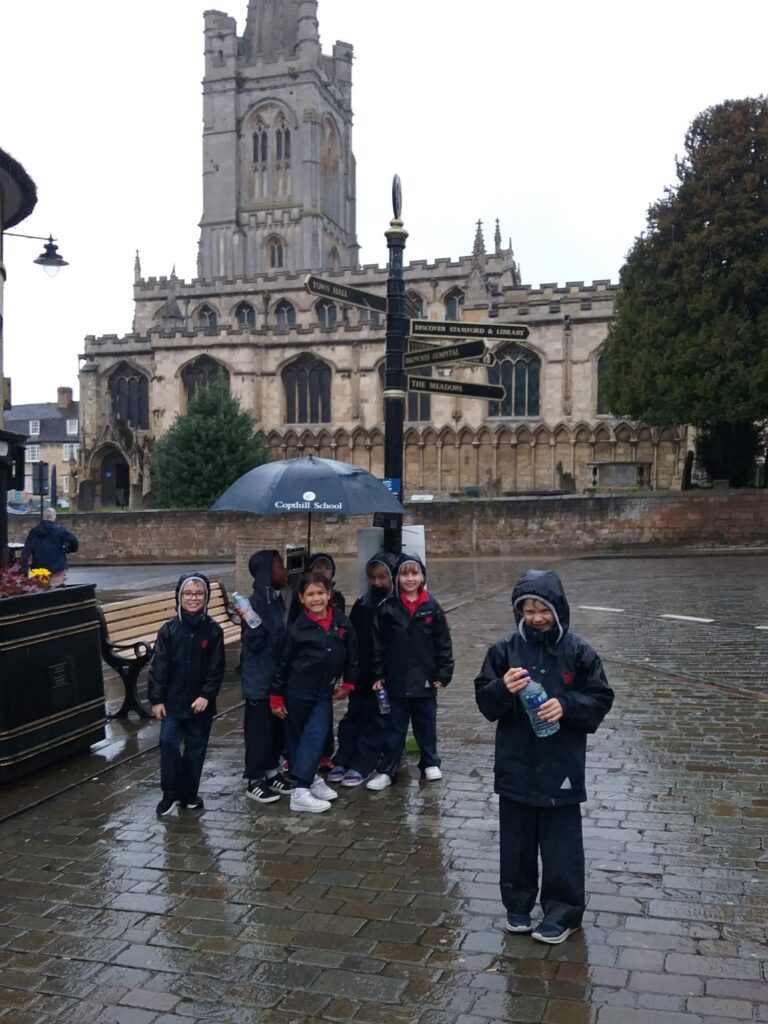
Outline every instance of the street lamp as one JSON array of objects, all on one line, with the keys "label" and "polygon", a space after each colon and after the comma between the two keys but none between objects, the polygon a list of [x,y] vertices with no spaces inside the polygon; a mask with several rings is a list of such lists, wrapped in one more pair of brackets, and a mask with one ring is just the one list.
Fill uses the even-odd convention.
[{"label": "street lamp", "polygon": [[3,233],[8,236],[39,240],[46,242],[43,251],[33,262],[38,265],[42,266],[48,276],[52,278],[57,275],[61,267],[69,265],[69,263],[62,258],[58,251],[58,247],[55,243],[51,234],[47,239],[43,236],[35,236],[7,231]]},{"label": "street lamp", "polygon": [[[403,254],[408,234],[401,219],[402,201],[400,178],[395,174],[392,188],[393,218],[385,235],[389,252],[389,263],[387,285],[384,398],[384,476],[396,482],[395,486],[402,502],[403,452],[403,435],[406,388],[404,361],[408,325],[403,267]],[[401,553],[402,535],[402,516],[389,523],[384,532],[384,550],[397,554]]]}]

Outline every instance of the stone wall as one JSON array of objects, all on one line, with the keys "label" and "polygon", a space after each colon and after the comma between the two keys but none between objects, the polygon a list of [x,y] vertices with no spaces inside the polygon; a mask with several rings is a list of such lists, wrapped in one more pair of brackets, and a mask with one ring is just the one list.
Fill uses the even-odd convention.
[{"label": "stone wall", "polygon": [[[674,494],[567,496],[440,502],[407,505],[406,521],[426,525],[428,553],[434,556],[498,555],[528,552],[543,548],[569,551],[634,547],[726,546],[759,546],[768,541],[768,491],[692,492]],[[130,561],[191,563],[212,560],[234,560],[237,554],[263,547],[284,548],[286,544],[305,544],[308,524],[304,516],[258,517],[243,513],[219,513],[187,511],[118,512],[60,515],[58,521],[78,535],[82,547],[71,563]],[[371,525],[371,517],[354,517],[337,524],[318,516],[312,521],[312,548],[341,556],[354,555],[357,528]],[[10,518],[10,540],[22,542],[35,520],[27,516]]]}]

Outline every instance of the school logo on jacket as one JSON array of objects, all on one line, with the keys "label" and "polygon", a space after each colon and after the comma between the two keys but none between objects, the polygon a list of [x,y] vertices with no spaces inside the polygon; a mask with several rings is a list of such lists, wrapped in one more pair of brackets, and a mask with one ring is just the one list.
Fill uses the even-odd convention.
[{"label": "school logo on jacket", "polygon": [[563,682],[565,686],[572,684],[575,678],[575,673],[571,671],[565,671],[563,674]]},{"label": "school logo on jacket", "polygon": [[201,641],[201,647],[204,651],[208,646],[209,642],[208,638],[203,638]]},{"label": "school logo on jacket", "polygon": [[347,631],[345,627],[339,627],[337,630],[337,634],[340,639],[343,639],[346,635]]}]

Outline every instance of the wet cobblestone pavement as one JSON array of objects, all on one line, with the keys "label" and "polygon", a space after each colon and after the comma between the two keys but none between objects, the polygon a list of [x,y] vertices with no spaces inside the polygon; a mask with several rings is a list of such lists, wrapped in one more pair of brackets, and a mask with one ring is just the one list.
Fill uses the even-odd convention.
[{"label": "wet cobblestone pavement", "polygon": [[[380,793],[342,789],[330,813],[317,816],[290,814],[286,803],[255,807],[243,796],[240,710],[235,706],[217,721],[203,781],[206,811],[156,819],[158,759],[152,748],[0,825],[0,1024],[50,1024],[61,1021],[136,1024],[359,1022],[365,1024],[477,1024],[492,1021],[617,1024],[720,1024],[738,1021],[768,1022],[768,778],[765,773],[768,714],[766,675],[768,608],[768,557],[752,555],[714,558],[536,560],[561,570],[571,602],[573,626],[600,650],[616,693],[616,706],[590,744],[585,829],[589,902],[583,930],[556,948],[505,932],[497,882],[497,811],[492,789],[492,728],[475,709],[471,681],[489,644],[509,628],[509,589],[521,561],[433,562],[429,569],[434,592],[449,609],[457,656],[456,680],[441,696],[439,727],[445,779],[423,784],[412,760],[397,785]],[[151,740],[153,725],[129,726]],[[662,619],[666,613],[713,620]]]}]

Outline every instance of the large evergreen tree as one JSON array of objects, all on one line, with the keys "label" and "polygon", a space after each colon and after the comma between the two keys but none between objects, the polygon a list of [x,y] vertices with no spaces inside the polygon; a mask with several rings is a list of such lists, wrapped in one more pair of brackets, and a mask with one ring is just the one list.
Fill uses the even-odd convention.
[{"label": "large evergreen tree", "polygon": [[263,463],[267,457],[254,428],[254,420],[250,413],[241,409],[238,401],[230,395],[227,381],[221,375],[209,385],[198,390],[189,403],[187,414],[177,416],[167,433],[156,443],[152,460],[152,481],[154,497],[160,507],[207,507],[231,484],[247,471]]},{"label": "large evergreen tree", "polygon": [[760,421],[768,417],[768,106],[765,96],[725,102],[706,110],[693,121],[685,137],[685,155],[677,161],[677,184],[649,209],[647,231],[636,240],[621,271],[616,320],[611,327],[604,352],[606,397],[611,410],[659,426],[693,424],[700,432],[699,456],[712,477],[727,477],[737,487],[749,481],[758,444]]}]

